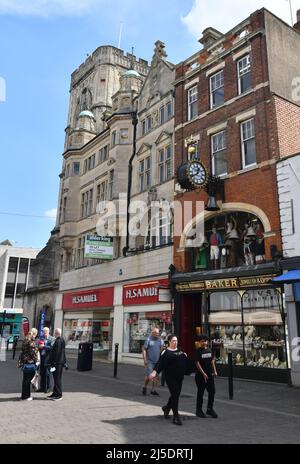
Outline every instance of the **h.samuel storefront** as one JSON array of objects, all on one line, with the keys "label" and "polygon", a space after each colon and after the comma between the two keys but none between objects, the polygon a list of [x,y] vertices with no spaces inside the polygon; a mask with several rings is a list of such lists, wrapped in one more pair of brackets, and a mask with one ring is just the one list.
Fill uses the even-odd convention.
[{"label": "h.samuel storefront", "polygon": [[175,294],[175,329],[179,335],[181,345],[191,356],[197,346],[197,335],[204,332],[208,333],[220,375],[228,375],[228,353],[232,353],[235,377],[282,382],[289,382],[290,374],[288,367],[287,346],[287,330],[282,287],[273,285],[272,280],[277,274],[274,267],[269,265],[260,266],[250,266],[246,269],[219,271],[184,273],[175,273],[172,277]]},{"label": "h.samuel storefront", "polygon": [[123,286],[122,302],[123,308],[123,360],[134,361],[135,358],[142,363],[142,348],[147,338],[155,327],[160,329],[162,336],[172,332],[172,318],[171,297],[168,278],[148,281],[131,283]]},{"label": "h.samuel storefront", "polygon": [[105,288],[98,288],[73,292],[63,294],[62,300],[63,322],[63,335],[66,341],[66,348],[77,350],[80,342],[92,342],[94,351],[101,351],[106,352],[111,351],[112,337],[113,306],[114,294],[114,287],[107,287]]}]

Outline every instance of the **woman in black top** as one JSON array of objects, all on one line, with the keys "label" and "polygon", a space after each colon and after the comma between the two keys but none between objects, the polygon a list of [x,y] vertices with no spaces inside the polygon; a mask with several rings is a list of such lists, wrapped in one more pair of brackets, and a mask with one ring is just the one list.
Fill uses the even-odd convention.
[{"label": "woman in black top", "polygon": [[23,371],[22,393],[21,400],[32,400],[31,391],[31,381],[35,375],[37,366],[39,365],[40,359],[38,349],[34,340],[35,338],[34,334],[29,333],[26,337],[22,345],[22,350],[19,359],[19,367],[21,367]]},{"label": "woman in black top", "polygon": [[175,335],[169,335],[168,338],[169,346],[162,353],[159,360],[149,378],[152,379],[163,370],[165,374],[166,382],[170,392],[170,397],[167,404],[162,407],[165,418],[168,418],[171,408],[173,412],[173,423],[177,425],[182,425],[182,422],[178,413],[178,403],[187,364],[187,355],[179,349],[177,345],[179,341]]}]

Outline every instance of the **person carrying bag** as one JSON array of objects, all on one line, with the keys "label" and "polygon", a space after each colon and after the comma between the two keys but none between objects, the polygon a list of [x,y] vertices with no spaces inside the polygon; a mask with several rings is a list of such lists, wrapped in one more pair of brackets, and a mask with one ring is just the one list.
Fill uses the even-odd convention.
[{"label": "person carrying bag", "polygon": [[20,355],[18,364],[23,372],[22,391],[21,399],[29,401],[33,399],[31,395],[31,383],[35,375],[40,362],[39,353],[38,349],[31,334],[28,334],[25,339],[22,346],[22,350]]}]

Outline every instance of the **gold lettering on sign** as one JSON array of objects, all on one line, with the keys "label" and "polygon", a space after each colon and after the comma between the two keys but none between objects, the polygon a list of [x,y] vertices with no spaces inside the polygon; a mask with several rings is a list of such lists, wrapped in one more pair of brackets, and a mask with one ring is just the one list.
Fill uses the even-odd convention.
[{"label": "gold lettering on sign", "polygon": [[226,288],[236,288],[239,286],[238,281],[238,279],[220,279],[216,280],[204,281],[207,289]]}]

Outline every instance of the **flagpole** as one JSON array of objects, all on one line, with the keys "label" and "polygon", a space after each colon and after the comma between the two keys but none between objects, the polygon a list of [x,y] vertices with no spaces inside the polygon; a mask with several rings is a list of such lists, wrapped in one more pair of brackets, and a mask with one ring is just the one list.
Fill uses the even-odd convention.
[{"label": "flagpole", "polygon": [[290,9],[291,21],[291,26],[293,26],[293,21],[294,23],[293,18],[292,4],[292,0],[288,0],[289,2]]}]

